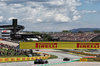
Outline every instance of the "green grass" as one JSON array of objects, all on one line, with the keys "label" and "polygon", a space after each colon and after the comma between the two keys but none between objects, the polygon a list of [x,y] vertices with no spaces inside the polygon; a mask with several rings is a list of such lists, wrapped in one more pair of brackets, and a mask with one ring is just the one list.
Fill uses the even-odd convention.
[{"label": "green grass", "polygon": [[54,55],[53,55],[49,55],[51,56],[47,59],[54,59],[59,57]]},{"label": "green grass", "polygon": [[[29,57],[26,55],[13,55],[15,56],[9,55],[10,56],[4,55],[6,56],[0,56],[0,58],[7,58],[18,57]],[[36,57],[38,55],[35,55],[31,57]]]},{"label": "green grass", "polygon": [[94,62],[95,61],[94,58],[87,58],[88,61]]},{"label": "green grass", "polygon": [[29,57],[25,55],[16,55],[14,56],[0,56],[0,58],[5,58],[16,57]]}]

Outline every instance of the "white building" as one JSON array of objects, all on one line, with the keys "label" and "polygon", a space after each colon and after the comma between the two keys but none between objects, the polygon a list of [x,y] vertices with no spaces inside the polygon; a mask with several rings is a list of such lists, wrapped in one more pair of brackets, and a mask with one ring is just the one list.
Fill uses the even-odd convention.
[{"label": "white building", "polygon": [[11,30],[0,30],[0,38],[6,38],[6,39],[10,38]]}]

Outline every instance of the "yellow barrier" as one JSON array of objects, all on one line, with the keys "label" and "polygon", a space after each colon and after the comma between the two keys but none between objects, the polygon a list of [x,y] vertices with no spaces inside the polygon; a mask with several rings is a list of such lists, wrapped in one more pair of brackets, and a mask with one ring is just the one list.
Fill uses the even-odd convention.
[{"label": "yellow barrier", "polygon": [[1,42],[3,40],[1,39],[0,39]]},{"label": "yellow barrier", "polygon": [[36,52],[39,54],[41,54],[41,52]]},{"label": "yellow barrier", "polygon": [[46,59],[50,57],[51,56],[47,54],[46,56],[34,57],[18,57],[6,58],[0,58],[0,62],[5,62],[18,61],[26,61],[38,59]]},{"label": "yellow barrier", "polygon": [[100,42],[20,42],[20,49],[100,49]]},{"label": "yellow barrier", "polygon": [[87,59],[83,58],[80,58],[80,61],[83,62],[87,62]]}]

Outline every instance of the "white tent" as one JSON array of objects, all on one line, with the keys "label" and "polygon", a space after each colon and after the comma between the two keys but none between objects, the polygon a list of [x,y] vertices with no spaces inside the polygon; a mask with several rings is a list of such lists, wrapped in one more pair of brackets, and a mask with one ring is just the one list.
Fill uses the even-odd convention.
[{"label": "white tent", "polygon": [[39,41],[38,38],[25,38],[28,40]]}]

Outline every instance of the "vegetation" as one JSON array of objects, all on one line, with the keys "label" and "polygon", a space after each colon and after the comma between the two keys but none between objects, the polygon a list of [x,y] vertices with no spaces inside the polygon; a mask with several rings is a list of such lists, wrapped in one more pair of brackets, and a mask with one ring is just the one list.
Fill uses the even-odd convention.
[{"label": "vegetation", "polygon": [[0,56],[0,58],[4,58],[15,57],[29,57],[25,55],[17,55],[15,56]]},{"label": "vegetation", "polygon": [[48,34],[42,34],[42,37],[44,41],[51,41],[52,39],[52,37]]},{"label": "vegetation", "polygon": [[100,30],[95,30],[92,32],[96,33],[100,33]]},{"label": "vegetation", "polygon": [[64,33],[68,33],[70,31],[66,30],[61,31]]},{"label": "vegetation", "polygon": [[54,59],[59,57],[54,55],[53,55],[49,55],[51,56],[47,59]]},{"label": "vegetation", "polygon": [[85,33],[82,31],[78,31],[78,33]]}]

